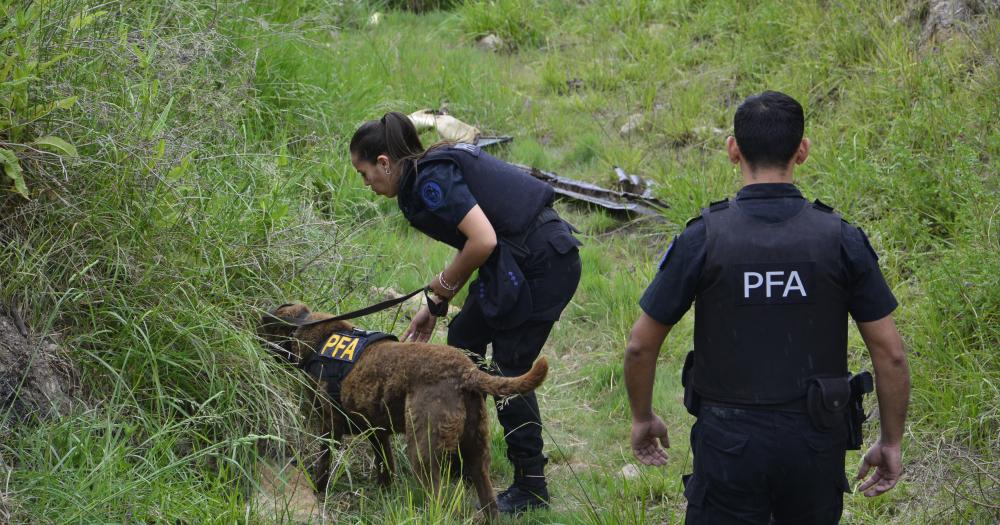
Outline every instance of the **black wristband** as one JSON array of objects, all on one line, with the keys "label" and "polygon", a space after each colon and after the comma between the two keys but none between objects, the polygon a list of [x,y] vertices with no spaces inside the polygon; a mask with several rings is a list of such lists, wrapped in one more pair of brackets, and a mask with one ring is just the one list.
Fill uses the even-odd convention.
[{"label": "black wristband", "polygon": [[447,315],[449,300],[444,300],[440,302],[435,302],[430,296],[431,288],[427,287],[424,291],[429,312],[436,317],[441,317]]}]

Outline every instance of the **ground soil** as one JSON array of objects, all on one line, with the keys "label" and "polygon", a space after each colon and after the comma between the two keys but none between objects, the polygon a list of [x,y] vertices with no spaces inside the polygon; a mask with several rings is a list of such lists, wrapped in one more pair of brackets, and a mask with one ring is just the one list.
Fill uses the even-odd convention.
[{"label": "ground soil", "polygon": [[48,338],[32,334],[17,314],[9,315],[0,305],[0,437],[16,425],[69,413],[80,393],[78,375],[61,347]]}]

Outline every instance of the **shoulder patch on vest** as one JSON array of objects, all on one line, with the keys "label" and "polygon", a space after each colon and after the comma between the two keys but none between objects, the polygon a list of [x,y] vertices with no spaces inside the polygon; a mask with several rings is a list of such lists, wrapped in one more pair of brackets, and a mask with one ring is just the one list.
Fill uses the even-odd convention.
[{"label": "shoulder patch on vest", "polygon": [[478,146],[474,144],[464,143],[456,143],[451,146],[453,149],[457,149],[465,151],[477,157],[479,156],[481,150]]},{"label": "shoulder patch on vest", "polygon": [[709,211],[713,212],[725,209],[729,207],[729,200],[730,199],[726,198],[718,201],[711,202],[709,206]]},{"label": "shoulder patch on vest", "polygon": [[666,249],[660,261],[658,266],[658,270],[662,270],[665,266],[676,242],[678,236],[674,236],[670,243]]},{"label": "shoulder patch on vest", "polygon": [[441,187],[436,181],[425,181],[420,188],[420,194],[421,198],[427,207],[432,210],[438,208],[444,201],[444,195]]},{"label": "shoulder patch on vest", "polygon": [[834,208],[824,203],[816,198],[813,204],[816,209],[829,213],[833,213]]}]

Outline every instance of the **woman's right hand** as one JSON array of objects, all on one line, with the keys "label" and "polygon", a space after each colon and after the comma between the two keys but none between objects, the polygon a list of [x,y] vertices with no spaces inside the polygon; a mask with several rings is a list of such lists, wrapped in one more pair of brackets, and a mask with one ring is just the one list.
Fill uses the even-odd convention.
[{"label": "woman's right hand", "polygon": [[430,339],[436,326],[437,318],[431,315],[427,306],[423,305],[418,312],[413,318],[409,326],[403,334],[401,341],[425,342]]}]

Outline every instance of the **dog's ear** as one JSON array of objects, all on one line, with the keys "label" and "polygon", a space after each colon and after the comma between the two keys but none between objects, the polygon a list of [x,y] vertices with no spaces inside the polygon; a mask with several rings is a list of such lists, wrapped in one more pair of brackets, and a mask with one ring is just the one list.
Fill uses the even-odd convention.
[{"label": "dog's ear", "polygon": [[270,352],[283,361],[287,361],[296,364],[302,358],[297,353],[300,346],[297,340],[296,331],[304,318],[309,315],[309,310],[305,305],[294,303],[279,306],[262,315],[257,328],[257,334],[261,338],[263,346]]},{"label": "dog's ear", "polygon": [[305,305],[301,303],[285,303],[269,311],[269,313],[280,318],[286,318],[298,320],[303,320],[311,313],[310,309]]},{"label": "dog's ear", "polygon": [[258,333],[263,347],[276,358],[283,362],[290,363],[297,366],[302,362],[304,357],[302,353],[308,348],[299,339],[300,335],[297,330],[297,325],[292,324],[293,320],[277,317],[266,313],[262,318]]},{"label": "dog's ear", "polygon": [[273,338],[290,336],[298,326],[295,319],[279,316],[269,313],[264,313],[260,320],[257,331],[259,336],[269,340]]}]

